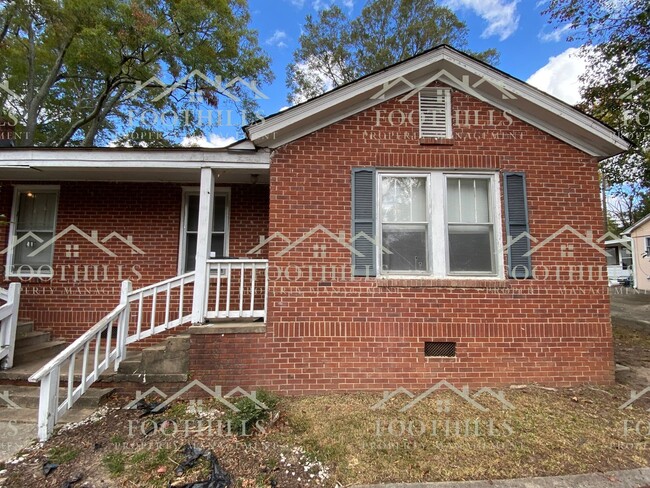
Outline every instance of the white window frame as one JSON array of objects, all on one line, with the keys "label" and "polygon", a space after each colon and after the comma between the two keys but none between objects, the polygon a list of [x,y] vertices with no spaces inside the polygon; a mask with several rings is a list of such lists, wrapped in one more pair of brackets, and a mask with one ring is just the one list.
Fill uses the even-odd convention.
[{"label": "white window frame", "polygon": [[645,237],[645,252],[650,259],[650,236],[646,236],[648,237]]},{"label": "white window frame", "polygon": [[[418,96],[419,135],[420,138],[452,139],[453,135],[452,122],[451,97],[451,88],[439,87],[427,87],[419,91]],[[431,96],[431,94],[438,94],[442,92],[444,96],[445,112],[445,137],[436,137],[429,135],[423,134],[423,122],[427,119],[423,116],[422,97]]]},{"label": "white window frame", "polygon": [[[503,254],[501,195],[501,178],[499,172],[489,171],[460,171],[438,170],[416,171],[397,171],[393,168],[377,169],[376,174],[375,188],[377,188],[375,202],[376,207],[375,222],[379,244],[375,262],[378,278],[418,278],[449,279],[505,279],[505,272]],[[427,189],[428,242],[428,272],[415,271],[411,272],[390,272],[382,269],[382,257],[383,241],[381,215],[382,202],[381,181],[383,176],[423,177],[428,174]],[[493,255],[495,272],[449,273],[449,264],[447,225],[447,193],[446,189],[448,177],[484,178],[490,180],[489,202],[493,228]]]},{"label": "white window frame", "polygon": [[[182,201],[181,206],[181,220],[179,240],[179,251],[177,271],[179,275],[184,273],[183,267],[185,260],[186,234],[188,211],[188,206],[189,196],[196,196],[200,194],[200,187],[183,187]],[[229,253],[230,227],[231,199],[231,188],[227,187],[215,187],[213,196],[226,196],[226,201],[224,231],[224,253],[227,257]]]},{"label": "white window frame", "polygon": [[60,185],[15,185],[12,203],[11,215],[9,229],[9,238],[5,274],[6,278],[52,278],[53,274],[53,263],[54,259],[55,243],[52,243],[52,262],[49,266],[51,272],[46,272],[35,270],[28,273],[13,272],[12,270],[14,263],[14,246],[12,245],[17,231],[16,227],[18,220],[18,207],[21,194],[30,192],[35,193],[52,193],[56,194],[56,207],[54,211],[54,222],[53,237],[56,236],[56,229],[58,218],[58,209],[60,201]]}]

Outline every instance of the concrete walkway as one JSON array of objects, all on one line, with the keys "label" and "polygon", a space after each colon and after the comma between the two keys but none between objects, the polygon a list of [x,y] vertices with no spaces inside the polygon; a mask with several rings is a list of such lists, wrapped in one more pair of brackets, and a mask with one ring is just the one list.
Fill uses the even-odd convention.
[{"label": "concrete walkway", "polygon": [[455,482],[425,483],[390,484],[366,485],[355,485],[354,488],[650,488],[650,468],[578,475],[551,477],[524,478],[520,479]]}]

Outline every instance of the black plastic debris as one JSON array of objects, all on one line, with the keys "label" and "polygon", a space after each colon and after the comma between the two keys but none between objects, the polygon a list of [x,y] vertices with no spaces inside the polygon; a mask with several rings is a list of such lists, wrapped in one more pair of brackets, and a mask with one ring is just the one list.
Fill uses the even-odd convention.
[{"label": "black plastic debris", "polygon": [[83,479],[83,473],[79,473],[75,475],[70,479],[64,482],[61,486],[61,488],[72,488],[74,484],[78,483],[79,482]]},{"label": "black plastic debris", "polygon": [[154,415],[159,414],[165,411],[170,406],[166,405],[158,410],[156,410],[161,404],[161,402],[148,402],[141,400],[136,403],[135,408],[142,411],[140,418],[150,415]]},{"label": "black plastic debris", "polygon": [[[224,471],[219,464],[214,453],[210,450],[203,449],[187,444],[182,449],[186,457],[184,461],[175,469],[175,474],[180,477],[186,470],[194,466],[202,458],[208,460],[211,465],[210,477],[204,481],[199,481],[182,485],[173,485],[176,488],[228,488],[232,485],[232,481],[228,473]],[[172,486],[171,482],[168,486]]]},{"label": "black plastic debris", "polygon": [[53,463],[48,460],[47,460],[43,463],[42,470],[43,473],[46,477],[59,467],[59,465],[55,463]]}]

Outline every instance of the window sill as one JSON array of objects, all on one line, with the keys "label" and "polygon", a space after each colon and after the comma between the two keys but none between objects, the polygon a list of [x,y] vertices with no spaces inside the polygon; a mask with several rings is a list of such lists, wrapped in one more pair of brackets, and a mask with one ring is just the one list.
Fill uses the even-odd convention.
[{"label": "window sill", "polygon": [[442,145],[449,146],[454,145],[454,138],[436,138],[426,137],[422,137],[418,140],[420,145]]},{"label": "window sill", "polygon": [[510,287],[510,283],[507,280],[499,278],[481,278],[479,279],[473,278],[385,278],[381,278],[377,280],[377,287],[384,288],[393,287],[416,288],[477,288],[481,289],[492,288],[497,288],[501,289]]}]

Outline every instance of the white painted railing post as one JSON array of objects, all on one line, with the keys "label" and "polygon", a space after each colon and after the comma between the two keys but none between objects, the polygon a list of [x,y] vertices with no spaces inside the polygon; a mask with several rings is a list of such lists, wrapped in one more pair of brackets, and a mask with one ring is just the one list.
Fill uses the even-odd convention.
[{"label": "white painted railing post", "polygon": [[9,284],[7,298],[7,304],[11,309],[11,314],[5,319],[6,321],[3,331],[0,338],[0,346],[4,346],[7,347],[7,354],[2,360],[1,365],[2,369],[8,369],[12,368],[13,364],[17,325],[19,309],[21,284],[18,282],[14,282]]},{"label": "white painted railing post", "polygon": [[209,286],[210,276],[207,261],[210,253],[212,229],[213,211],[213,200],[215,177],[212,169],[208,168],[202,168],[201,173],[200,192],[196,255],[195,266],[195,279],[193,295],[192,318],[192,323],[203,323],[207,311],[206,290]]},{"label": "white painted railing post", "polygon": [[128,280],[124,280],[121,285],[120,305],[124,305],[124,309],[121,313],[118,320],[118,329],[116,338],[117,344],[117,356],[114,365],[114,369],[117,373],[121,361],[125,359],[126,355],[126,340],[128,336],[129,323],[130,319],[130,308],[129,295],[132,291],[132,283]]},{"label": "white painted railing post", "polygon": [[48,374],[41,379],[40,388],[40,394],[38,418],[38,437],[41,442],[46,441],[51,435],[57,420],[59,401],[59,389],[60,367],[58,366],[51,370]]}]

